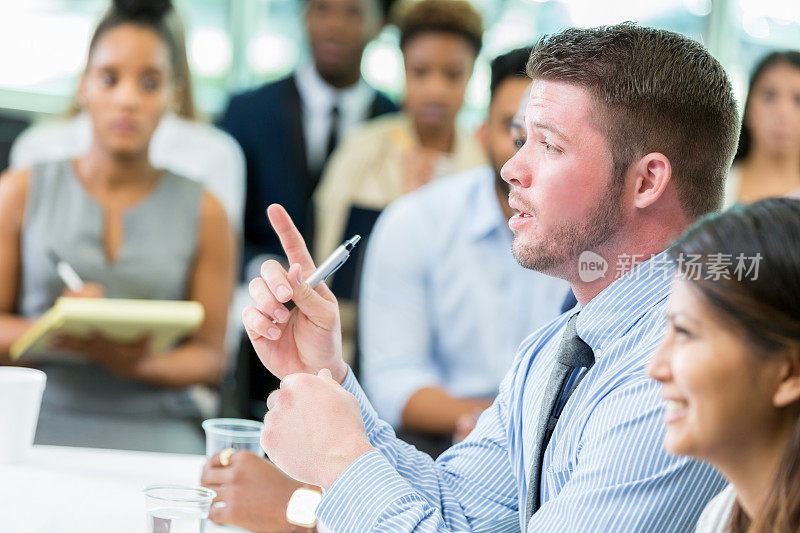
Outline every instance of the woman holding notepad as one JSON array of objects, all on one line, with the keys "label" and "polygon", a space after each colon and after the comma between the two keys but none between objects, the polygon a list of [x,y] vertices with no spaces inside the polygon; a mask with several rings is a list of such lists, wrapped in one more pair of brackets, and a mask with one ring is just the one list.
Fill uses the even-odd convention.
[{"label": "woman holding notepad", "polygon": [[[168,1],[119,1],[101,21],[91,41],[87,66],[79,85],[79,101],[91,118],[94,130],[92,148],[82,157],[7,172],[0,180],[0,361],[8,364],[10,347],[62,296],[158,300],[193,300],[204,306],[203,324],[179,345],[157,352],[151,349],[151,335],[121,343],[93,332],[86,336],[52,336],[48,353],[21,362],[35,364],[48,374],[36,439],[37,443],[182,452],[203,452],[203,441],[198,422],[201,412],[187,389],[190,385],[218,383],[223,369],[223,345],[228,308],[234,280],[235,244],[227,217],[220,203],[197,183],[151,166],[148,155],[149,141],[160,120],[175,99],[173,42],[162,18],[172,8]],[[59,261],[70,265],[86,284],[71,293],[56,269]],[[63,353],[78,354],[79,358],[65,358]]]}]

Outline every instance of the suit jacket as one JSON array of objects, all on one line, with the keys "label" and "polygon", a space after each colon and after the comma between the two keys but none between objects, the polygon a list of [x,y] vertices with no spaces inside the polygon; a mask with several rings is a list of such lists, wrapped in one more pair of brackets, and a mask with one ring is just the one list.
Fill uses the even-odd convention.
[{"label": "suit jacket", "polygon": [[[285,207],[309,245],[313,244],[313,218],[310,199],[318,177],[311,175],[307,169],[301,100],[293,75],[232,97],[219,125],[239,142],[244,152],[246,161],[247,187],[243,225],[244,231],[243,265],[247,265],[253,257],[264,253],[283,255],[281,246],[265,217],[265,208],[272,203],[279,203]],[[376,91],[369,113],[368,119],[397,110],[395,103]]]}]

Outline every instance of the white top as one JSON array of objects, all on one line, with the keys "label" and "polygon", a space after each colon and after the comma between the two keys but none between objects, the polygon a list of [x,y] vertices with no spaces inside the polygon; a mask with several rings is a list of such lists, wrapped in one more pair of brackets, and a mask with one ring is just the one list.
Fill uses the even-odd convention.
[{"label": "white top", "polygon": [[[231,223],[237,234],[241,234],[242,217],[245,189],[245,162],[243,153],[237,142],[225,132],[205,123],[185,119],[168,113],[162,119],[152,138],[150,148],[150,160],[155,167],[166,169],[201,183],[219,199],[229,216]],[[76,157],[86,152],[91,144],[92,128],[89,116],[84,113],[72,118],[33,126],[25,131],[15,141],[10,152],[10,166],[18,168],[41,162],[60,160]]]},{"label": "white top", "polygon": [[739,190],[741,183],[741,174],[738,166],[732,166],[729,172],[725,183],[723,209],[724,210],[732,206],[737,202]]},{"label": "white top", "polygon": [[320,171],[325,160],[332,119],[331,114],[334,104],[339,106],[339,116],[338,141],[342,140],[346,134],[368,118],[370,108],[376,92],[362,78],[355,84],[343,89],[337,89],[324,81],[312,64],[307,64],[297,69],[295,77],[303,108],[303,127],[307,162],[310,169]]},{"label": "white top", "polygon": [[731,512],[737,496],[733,485],[729,485],[707,504],[698,521],[695,531],[695,533],[725,533],[729,530],[728,526],[731,516]]}]

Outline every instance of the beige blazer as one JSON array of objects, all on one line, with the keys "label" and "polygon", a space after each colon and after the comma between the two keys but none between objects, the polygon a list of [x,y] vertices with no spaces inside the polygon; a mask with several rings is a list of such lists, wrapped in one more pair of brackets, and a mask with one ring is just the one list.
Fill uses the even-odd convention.
[{"label": "beige blazer", "polygon": [[[326,257],[346,238],[343,234],[351,208],[355,206],[377,210],[381,210],[405,193],[402,175],[402,158],[418,141],[407,114],[401,112],[371,120],[347,137],[332,155],[314,195],[315,219],[315,236],[314,257],[317,263]],[[486,164],[486,158],[473,133],[457,131],[454,150],[448,157],[443,157],[434,174],[434,179]]]}]

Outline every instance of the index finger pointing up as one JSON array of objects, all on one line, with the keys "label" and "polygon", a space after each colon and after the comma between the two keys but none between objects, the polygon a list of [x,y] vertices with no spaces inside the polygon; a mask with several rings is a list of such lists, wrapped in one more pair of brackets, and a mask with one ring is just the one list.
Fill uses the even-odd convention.
[{"label": "index finger pointing up", "polygon": [[279,204],[271,204],[267,210],[267,216],[274,230],[278,236],[287,258],[290,264],[297,263],[301,265],[303,272],[309,274],[315,270],[313,260],[301,234],[297,229],[286,210]]}]

